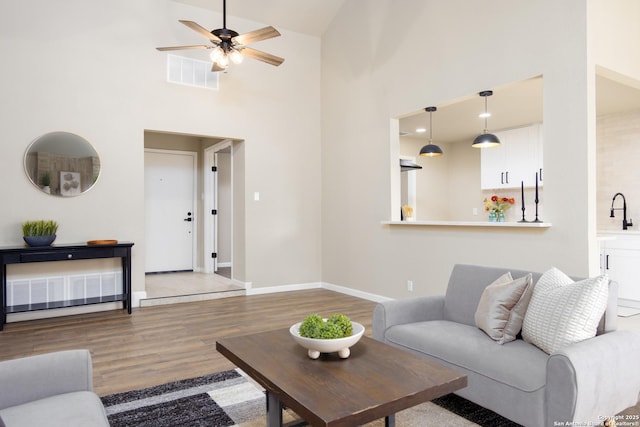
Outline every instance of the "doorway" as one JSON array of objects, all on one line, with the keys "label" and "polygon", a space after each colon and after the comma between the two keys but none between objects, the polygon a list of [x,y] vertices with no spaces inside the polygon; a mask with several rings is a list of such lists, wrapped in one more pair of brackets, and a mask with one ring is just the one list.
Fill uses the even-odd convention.
[{"label": "doorway", "polygon": [[205,245],[205,272],[213,272],[231,279],[233,275],[233,241],[232,237],[233,223],[233,161],[232,140],[226,140],[204,150],[205,160],[204,170],[211,171],[204,183],[206,214],[204,227]]},{"label": "doorway", "polygon": [[145,210],[146,214],[145,229],[146,240],[145,273],[193,271],[195,250],[194,228],[196,227],[196,218],[194,214],[196,195],[196,179],[197,153],[184,151],[145,149]]},{"label": "doorway", "polygon": [[[154,207],[146,204],[146,222],[147,232],[145,255],[145,288],[148,298],[141,301],[141,306],[169,303],[173,301],[183,301],[187,298],[196,296],[200,299],[229,295],[245,289],[244,283],[231,278],[230,272],[232,264],[233,233],[231,226],[233,214],[232,191],[233,148],[236,141],[228,139],[145,130],[144,135],[145,157],[145,199],[152,196],[155,191],[146,176],[152,174],[146,167],[148,153],[166,153],[173,156],[187,156],[196,160],[192,179],[193,189],[183,189],[181,193],[192,194],[192,209],[182,213],[181,224],[191,228],[192,245],[190,250],[183,249],[181,255],[190,254],[191,266],[156,267],[161,261],[152,258],[162,258],[162,254],[154,255],[162,245],[151,236],[159,229],[164,234],[163,223],[152,219]],[[213,208],[218,210],[218,224],[215,236],[212,229],[215,218],[212,214]],[[218,169],[218,180],[214,192],[212,168],[215,164]],[[217,253],[216,259],[211,257],[212,253]],[[162,197],[167,197],[163,190]],[[212,260],[218,261],[215,266]]]}]

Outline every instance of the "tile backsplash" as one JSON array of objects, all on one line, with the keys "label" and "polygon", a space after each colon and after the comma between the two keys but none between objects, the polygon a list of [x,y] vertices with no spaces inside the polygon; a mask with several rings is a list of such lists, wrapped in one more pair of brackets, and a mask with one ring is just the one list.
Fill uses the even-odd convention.
[{"label": "tile backsplash", "polygon": [[[598,230],[621,230],[623,214],[621,210],[615,210],[615,218],[610,218],[610,212],[613,196],[619,192],[624,194],[627,204],[627,218],[634,219],[633,226],[630,230],[640,231],[640,110],[633,112],[603,116],[597,119],[597,205],[597,224]],[[615,203],[615,207],[623,207],[622,199],[618,197]]]}]

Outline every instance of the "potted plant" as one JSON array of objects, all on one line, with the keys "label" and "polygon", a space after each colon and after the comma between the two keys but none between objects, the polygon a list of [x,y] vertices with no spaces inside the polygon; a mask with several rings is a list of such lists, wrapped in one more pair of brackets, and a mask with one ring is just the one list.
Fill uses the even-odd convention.
[{"label": "potted plant", "polygon": [[36,221],[27,221],[22,224],[23,238],[29,246],[49,246],[56,238],[56,234],[58,227],[57,222],[50,220],[38,220]]},{"label": "potted plant", "polygon": [[364,326],[356,322],[352,322],[348,317],[343,314],[335,314],[326,319],[317,314],[313,314],[308,316],[301,322],[294,324],[290,329],[290,333],[294,339],[300,345],[308,350],[307,354],[311,359],[315,359],[319,358],[321,353],[329,353],[338,352],[338,356],[343,359],[348,358],[350,354],[350,347],[356,344],[364,333]]},{"label": "potted plant", "polygon": [[42,187],[43,191],[46,193],[50,193],[50,189],[51,177],[50,172],[46,171],[42,176],[40,180]]}]

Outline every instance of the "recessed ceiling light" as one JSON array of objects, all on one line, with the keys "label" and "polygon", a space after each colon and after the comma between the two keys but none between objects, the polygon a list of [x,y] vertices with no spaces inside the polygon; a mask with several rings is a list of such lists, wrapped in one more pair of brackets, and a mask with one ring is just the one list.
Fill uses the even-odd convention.
[{"label": "recessed ceiling light", "polygon": [[417,133],[424,133],[426,132],[426,128],[418,128],[414,131]]}]

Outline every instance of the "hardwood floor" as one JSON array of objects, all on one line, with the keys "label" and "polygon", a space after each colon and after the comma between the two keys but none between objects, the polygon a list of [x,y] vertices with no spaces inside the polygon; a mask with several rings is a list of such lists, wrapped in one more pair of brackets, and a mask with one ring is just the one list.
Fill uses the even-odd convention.
[{"label": "hardwood floor", "polygon": [[319,289],[272,294],[226,298],[197,302],[134,309],[130,316],[122,310],[6,324],[0,335],[0,360],[4,360],[65,349],[86,348],[92,352],[94,368],[94,390],[101,396],[136,389],[234,368],[233,364],[215,350],[216,340],[224,337],[288,327],[312,313],[318,313],[326,316],[338,312],[347,314],[353,320],[363,324],[366,329],[365,334],[371,336],[373,302],[326,290]]}]

